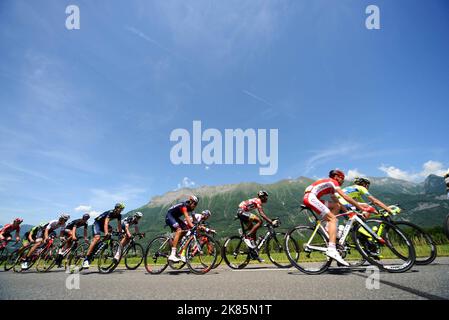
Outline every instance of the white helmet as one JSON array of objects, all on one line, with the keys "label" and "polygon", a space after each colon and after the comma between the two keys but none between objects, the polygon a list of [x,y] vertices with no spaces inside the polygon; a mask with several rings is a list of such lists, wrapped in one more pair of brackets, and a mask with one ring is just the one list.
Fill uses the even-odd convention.
[{"label": "white helmet", "polygon": [[143,214],[140,212],[135,212],[134,215],[135,218],[139,218],[139,219],[143,217]]},{"label": "white helmet", "polygon": [[59,217],[59,219],[62,219],[66,221],[70,219],[70,215],[65,213],[62,213]]}]

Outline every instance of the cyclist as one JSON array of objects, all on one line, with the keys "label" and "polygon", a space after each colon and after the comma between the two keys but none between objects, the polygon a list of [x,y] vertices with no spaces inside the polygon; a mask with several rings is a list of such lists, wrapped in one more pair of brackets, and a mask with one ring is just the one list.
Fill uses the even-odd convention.
[{"label": "cyclist", "polygon": [[24,234],[22,241],[22,245],[21,252],[30,245],[30,244],[35,243],[38,231],[46,225],[46,223],[41,223],[38,225],[33,227],[28,231]]},{"label": "cyclist", "polygon": [[191,217],[192,220],[194,224],[200,224],[199,229],[202,230],[203,230],[208,233],[210,232],[215,233],[215,230],[213,229],[208,228],[202,224],[204,223],[210,218],[211,214],[210,210],[204,210],[200,213],[193,213]]},{"label": "cyclist", "polygon": [[86,257],[83,263],[83,268],[87,269],[90,265],[90,261],[92,260],[92,254],[94,249],[96,245],[100,239],[101,232],[103,232],[106,237],[110,235],[110,230],[112,230],[111,226],[109,226],[109,221],[116,219],[117,221],[117,229],[120,234],[122,232],[121,219],[121,213],[126,206],[122,203],[117,203],[114,208],[114,209],[104,212],[97,217],[93,225],[93,232],[94,236],[89,247]]},{"label": "cyclist", "polygon": [[447,190],[446,188],[448,199],[449,197],[449,170],[444,176],[446,186]]},{"label": "cyclist", "polygon": [[129,241],[132,236],[129,230],[129,226],[134,226],[135,232],[135,233],[139,234],[139,230],[138,225],[139,221],[143,216],[144,215],[140,212],[135,212],[133,215],[126,218],[121,221],[121,226],[124,236],[120,242],[120,246],[119,249],[114,257],[114,261],[112,262],[116,263],[120,258],[122,248],[124,248]]},{"label": "cyclist", "polygon": [[23,221],[24,220],[20,218],[16,218],[11,224],[7,224],[0,229],[0,249],[3,249],[12,239],[11,233],[15,230],[15,236],[16,242],[20,242],[20,225]]},{"label": "cyclist", "polygon": [[[183,202],[177,204],[169,208],[168,213],[167,211],[165,222],[171,229],[175,234],[172,244],[172,248],[171,253],[168,259],[173,262],[178,262],[182,260],[176,256],[177,246],[182,234],[184,234],[187,229],[194,227],[189,213],[195,209],[198,204],[199,200],[197,196],[193,195],[188,198],[190,199]],[[186,222],[182,219],[183,217]]]},{"label": "cyclist", "polygon": [[68,224],[67,225],[64,231],[64,235],[67,240],[65,246],[59,250],[56,262],[57,267],[60,268],[62,265],[63,255],[62,257],[62,252],[67,249],[71,247],[72,243],[72,241],[76,241],[77,237],[76,236],[76,232],[77,228],[85,227],[84,228],[84,239],[87,243],[88,241],[87,234],[88,221],[90,217],[91,216],[87,213],[83,215],[81,219],[77,219],[72,221]]},{"label": "cyclist", "polygon": [[[257,198],[252,198],[248,200],[240,202],[237,212],[237,216],[242,222],[246,224],[248,232],[244,235],[244,241],[250,249],[255,249],[256,247],[255,241],[257,233],[257,230],[262,226],[262,220],[255,214],[251,212],[257,209],[257,210],[263,219],[274,226],[279,226],[279,220],[271,220],[265,213],[263,209],[263,204],[268,201],[268,193],[264,190],[260,190],[257,194]],[[264,262],[264,260],[257,255],[256,259],[260,262]]]},{"label": "cyclist", "polygon": [[[343,172],[337,169],[329,171],[329,179],[321,179],[315,182],[306,188],[303,200],[304,204],[305,205],[319,215],[321,219],[327,222],[326,226],[329,234],[329,239],[328,248],[326,252],[327,256],[335,260],[345,266],[350,266],[340,255],[336,248],[337,226],[337,220],[336,216],[341,210],[345,212],[348,210],[340,204],[335,194],[339,195],[350,204],[357,208],[360,211],[364,212],[363,208],[360,204],[344,193],[340,187],[344,183],[345,176]],[[327,195],[332,199],[326,201],[321,198]]]},{"label": "cyclist", "polygon": [[[361,177],[354,177],[353,185],[343,188],[343,192],[347,195],[353,199],[358,202],[359,205],[363,207],[365,212],[368,212],[368,215],[364,215],[367,219],[371,213],[377,213],[376,209],[365,202],[363,198],[367,198],[371,202],[392,214],[394,213],[392,209],[376,198],[370,194],[368,190],[371,183],[369,179]],[[352,210],[352,206],[344,199],[338,194],[337,195],[338,200],[339,198],[339,202],[349,210]]]},{"label": "cyclist", "polygon": [[67,222],[70,217],[71,216],[65,213],[61,213],[58,220],[53,220],[46,224],[41,228],[40,227],[36,235],[36,239],[34,244],[31,248],[26,257],[24,262],[22,262],[22,268],[24,269],[28,268],[28,263],[29,259],[37,248],[43,243],[46,243],[48,240],[50,235],[56,231],[57,229],[61,229],[60,234],[60,238],[63,239],[64,235],[64,230]]}]

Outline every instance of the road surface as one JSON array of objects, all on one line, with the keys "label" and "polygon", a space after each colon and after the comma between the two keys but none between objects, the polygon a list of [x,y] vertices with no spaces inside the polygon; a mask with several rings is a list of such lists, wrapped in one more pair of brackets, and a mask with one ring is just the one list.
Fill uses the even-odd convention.
[{"label": "road surface", "polygon": [[372,274],[364,268],[350,270],[336,267],[321,275],[315,276],[306,275],[294,269],[278,269],[270,265],[250,264],[246,269],[235,271],[225,266],[221,266],[207,274],[200,276],[192,274],[187,271],[166,271],[160,275],[148,275],[143,268],[133,271],[118,269],[114,273],[105,275],[97,273],[95,267],[76,276],[71,277],[62,270],[53,270],[47,273],[38,273],[33,270],[22,273],[0,271],[0,299],[170,299],[234,299],[251,300],[274,299],[395,299],[449,299],[449,258],[438,258],[433,264],[426,266],[415,266],[411,271],[401,274],[379,273],[379,283],[368,277]]}]

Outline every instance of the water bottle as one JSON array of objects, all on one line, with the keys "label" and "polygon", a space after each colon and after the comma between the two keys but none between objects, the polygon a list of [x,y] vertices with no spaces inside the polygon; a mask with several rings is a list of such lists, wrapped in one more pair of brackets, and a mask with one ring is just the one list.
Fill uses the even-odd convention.
[{"label": "water bottle", "polygon": [[343,234],[343,233],[345,226],[343,225],[338,225],[338,227],[337,238],[340,239]]}]

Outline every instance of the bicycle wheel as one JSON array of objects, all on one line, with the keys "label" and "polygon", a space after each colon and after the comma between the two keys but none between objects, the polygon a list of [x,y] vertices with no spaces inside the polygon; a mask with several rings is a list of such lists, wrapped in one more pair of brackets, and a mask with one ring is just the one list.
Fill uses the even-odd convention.
[{"label": "bicycle wheel", "polygon": [[218,253],[217,259],[213,267],[212,268],[214,269],[218,267],[222,262],[223,260],[223,256],[222,254],[223,248],[221,244],[217,239],[216,241],[219,246],[219,255]]},{"label": "bicycle wheel", "polygon": [[449,239],[449,214],[448,214],[445,219],[443,227],[444,231],[444,232],[447,238]]},{"label": "bicycle wheel", "polygon": [[220,247],[212,237],[208,235],[200,235],[196,237],[191,237],[187,245],[186,252],[186,258],[188,267],[193,273],[201,275],[206,273],[210,271],[215,263],[217,258],[219,254]]},{"label": "bicycle wheel", "polygon": [[437,256],[437,247],[434,242],[431,236],[422,229],[416,225],[412,223],[405,221],[394,221],[394,224],[398,227],[409,237],[412,242],[415,249],[416,259],[415,264],[420,265],[425,265],[429,264],[433,262]]},{"label": "bicycle wheel", "polygon": [[153,274],[159,274],[163,272],[167,268],[168,264],[168,258],[171,252],[171,247],[170,242],[168,237],[164,236],[160,236],[153,239],[148,245],[145,251],[144,259],[145,267],[148,273]]},{"label": "bicycle wheel", "polygon": [[377,266],[381,269],[393,273],[400,273],[409,270],[413,265],[415,261],[415,251],[411,240],[397,227],[391,223],[378,219],[369,219],[364,222],[369,228],[376,231],[382,239],[381,241],[363,234],[367,231],[362,225],[357,225],[353,228],[352,237],[357,249],[366,260],[372,264]]},{"label": "bicycle wheel", "polygon": [[[286,252],[284,248],[285,242],[284,240],[286,233],[282,232],[276,232],[275,236],[268,238],[268,239],[265,245],[265,250],[268,257],[271,262],[275,265],[280,268],[289,268],[293,265],[289,261]],[[296,256],[291,257],[297,261],[299,257],[299,249],[295,248],[292,252],[297,252]],[[297,245],[295,242],[291,242],[294,246]]]},{"label": "bicycle wheel", "polygon": [[76,248],[72,249],[66,264],[66,269],[68,268],[69,272],[72,273],[80,271],[82,269],[82,265],[86,254],[88,249],[88,245],[86,244],[78,244]]},{"label": "bicycle wheel", "polygon": [[328,242],[324,234],[319,230],[314,234],[315,228],[308,226],[297,226],[286,233],[284,247],[286,248],[287,256],[291,264],[301,271],[307,274],[320,274],[327,270],[331,264],[332,260],[327,257],[325,253],[327,249]]},{"label": "bicycle wheel", "polygon": [[36,264],[36,270],[39,272],[47,272],[56,264],[56,260],[58,249],[58,247],[53,244],[52,245],[40,254]]},{"label": "bicycle wheel", "polygon": [[242,269],[246,267],[250,261],[251,257],[250,256],[250,251],[246,244],[243,241],[242,237],[238,236],[233,236],[226,239],[222,248],[222,255],[223,259],[228,266],[233,269]]},{"label": "bicycle wheel", "polygon": [[125,255],[124,259],[126,268],[129,270],[134,270],[138,268],[141,264],[143,262],[144,250],[142,246],[138,243],[135,243],[131,246],[130,246]]},{"label": "bicycle wheel", "polygon": [[19,254],[19,248],[8,255],[4,263],[4,270],[7,271],[11,270],[14,266],[17,260],[17,258]]},{"label": "bicycle wheel", "polygon": [[118,241],[110,239],[108,244],[105,245],[101,250],[97,259],[98,267],[99,272],[103,274],[112,272],[115,268],[117,264],[118,263],[114,262],[114,257],[118,250],[120,245]]},{"label": "bicycle wheel", "polygon": [[0,266],[3,265],[3,264],[6,260],[8,255],[8,251],[7,251],[6,247],[0,250]]}]

